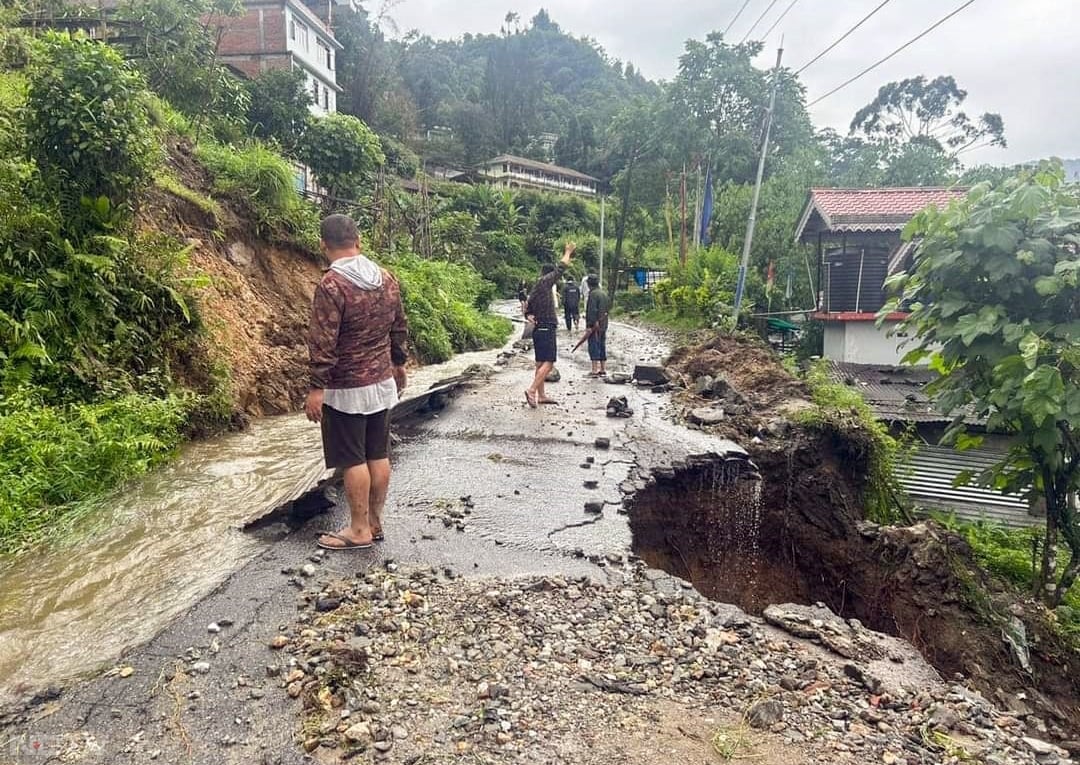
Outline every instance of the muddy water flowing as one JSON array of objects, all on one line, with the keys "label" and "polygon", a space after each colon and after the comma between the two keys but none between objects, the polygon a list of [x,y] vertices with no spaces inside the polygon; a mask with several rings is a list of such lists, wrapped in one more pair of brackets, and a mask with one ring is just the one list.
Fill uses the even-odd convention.
[{"label": "muddy water flowing", "polygon": [[[28,686],[39,687],[110,663],[127,647],[143,642],[264,548],[262,544],[238,529],[315,484],[323,474],[319,430],[300,414],[257,420],[248,431],[188,445],[173,463],[136,482],[107,503],[108,517],[94,517],[92,526],[76,529],[70,544],[31,554],[0,566],[0,704],[14,699]],[[410,381],[410,392],[420,391],[473,365],[493,362],[495,350],[461,355],[447,363],[416,370]]]}]

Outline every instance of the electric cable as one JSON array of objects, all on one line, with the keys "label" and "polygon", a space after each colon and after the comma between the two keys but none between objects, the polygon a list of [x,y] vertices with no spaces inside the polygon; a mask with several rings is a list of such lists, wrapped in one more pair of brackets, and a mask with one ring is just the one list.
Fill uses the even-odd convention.
[{"label": "electric cable", "polygon": [[890,0],[883,0],[879,5],[830,45],[801,68],[796,71],[796,74],[800,74],[819,60],[835,48],[857,30],[866,22],[892,1]]},{"label": "electric cable", "polygon": [[758,18],[746,33],[740,41],[740,45],[746,41],[761,22],[776,4],[780,0],[771,0],[771,1],[764,11]]},{"label": "electric cable", "polygon": [[761,37],[762,40],[767,39],[772,32],[786,16],[798,2],[800,0],[792,0],[792,1],[782,14],[778,17],[765,33]]},{"label": "electric cable", "polygon": [[751,0],[744,0],[743,4],[729,23],[724,30],[724,35],[726,36],[745,10],[749,4]]},{"label": "electric cable", "polygon": [[838,92],[853,83],[900,53],[932,32],[975,2],[977,0],[968,0],[965,3],[895,50],[863,70],[843,83],[808,104],[808,108],[813,106]]}]

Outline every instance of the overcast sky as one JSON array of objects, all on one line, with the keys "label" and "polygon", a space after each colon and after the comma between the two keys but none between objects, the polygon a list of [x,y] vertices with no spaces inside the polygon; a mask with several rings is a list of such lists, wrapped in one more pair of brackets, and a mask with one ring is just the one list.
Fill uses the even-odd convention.
[{"label": "overcast sky", "polygon": [[[984,149],[964,156],[965,162],[1011,163],[1049,156],[1080,157],[1080,0],[980,0],[884,65],[811,109],[817,127],[831,126],[845,132],[855,111],[872,100],[880,84],[910,76],[952,74],[969,95],[965,108],[971,113],[1000,112],[1005,120],[1008,149]],[[593,37],[615,58],[633,62],[650,78],[672,78],[685,40],[727,26],[744,0],[403,0],[390,12],[403,33],[414,28],[438,38],[455,38],[466,32],[497,32],[507,11],[516,11],[526,23],[541,6],[547,8],[552,18],[573,35]],[[802,75],[810,102],[905,42],[961,4],[962,0],[893,0],[859,30]],[[798,69],[879,4],[879,0],[799,0],[769,38],[759,66],[771,66],[783,32],[786,64]],[[773,0],[751,0],[728,37],[739,41]],[[761,35],[792,1],[778,0],[753,34]]]}]

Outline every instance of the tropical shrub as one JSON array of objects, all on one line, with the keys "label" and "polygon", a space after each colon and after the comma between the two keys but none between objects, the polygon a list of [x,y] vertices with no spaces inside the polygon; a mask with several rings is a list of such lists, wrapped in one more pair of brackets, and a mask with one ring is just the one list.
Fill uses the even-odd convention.
[{"label": "tropical shrub", "polygon": [[90,506],[87,501],[144,472],[166,459],[178,445],[189,401],[176,396],[156,397],[131,393],[112,400],[93,404],[52,405],[25,389],[12,396],[0,396],[0,554],[18,551],[48,536],[53,536]]},{"label": "tropical shrub", "polygon": [[315,252],[318,246],[318,211],[313,205],[301,198],[296,188],[296,172],[287,160],[271,149],[256,142],[237,147],[204,140],[196,148],[196,157],[214,177],[214,190],[246,205],[255,219],[259,233],[265,236],[280,236]]},{"label": "tropical shrub", "polygon": [[294,154],[312,118],[310,110],[312,97],[307,85],[307,76],[302,69],[283,69],[265,72],[247,83],[250,99],[247,118],[254,136],[266,141],[276,141],[287,154]]},{"label": "tropical shrub", "polygon": [[[64,216],[64,230],[80,233],[89,225],[93,229],[102,223],[96,214],[107,207],[97,202],[105,198],[110,212],[128,213],[138,192],[148,183],[160,155],[150,123],[144,79],[114,49],[88,39],[50,32],[42,36],[30,73],[25,116],[27,148],[38,169],[49,197],[58,200]],[[92,200],[89,208],[83,200]]]},{"label": "tropical shrub", "polygon": [[330,197],[338,199],[357,199],[362,185],[385,160],[378,136],[362,121],[350,115],[335,113],[313,121],[307,131],[299,153],[301,159],[313,172]]},{"label": "tropical shrub", "polygon": [[410,324],[410,336],[418,358],[427,364],[448,360],[455,352],[479,350],[500,345],[508,336],[512,326],[508,320],[487,314],[485,301],[492,295],[492,287],[472,267],[435,260],[423,260],[409,253],[388,260],[387,264],[401,282],[403,301]]}]

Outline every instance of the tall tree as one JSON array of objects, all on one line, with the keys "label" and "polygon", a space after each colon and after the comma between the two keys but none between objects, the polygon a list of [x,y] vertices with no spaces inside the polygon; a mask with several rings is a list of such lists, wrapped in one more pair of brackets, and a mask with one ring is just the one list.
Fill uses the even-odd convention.
[{"label": "tall tree", "polygon": [[[901,299],[912,306],[910,316],[900,327],[912,336],[915,349],[906,357],[911,363],[927,358],[939,375],[929,388],[942,408],[957,417],[943,439],[963,449],[976,446],[982,439],[967,436],[965,422],[971,415],[985,420],[987,431],[1012,435],[1013,441],[1007,455],[980,477],[983,483],[1045,499],[1046,523],[1038,592],[1052,607],[1059,604],[1080,573],[1080,346],[1080,192],[1064,183],[1060,166],[1052,172],[1028,173],[992,189],[987,184],[976,187],[965,201],[941,211],[931,210],[918,215],[906,234],[922,239],[913,271],[893,279],[902,296],[882,310],[896,309]],[[1071,553],[1064,571],[1056,571],[1059,538],[1064,540]]]},{"label": "tall tree", "polygon": [[960,88],[952,76],[941,76],[929,81],[923,75],[883,85],[874,100],[857,112],[851,124],[851,133],[859,132],[871,139],[883,139],[900,144],[914,143],[935,147],[953,158],[970,150],[987,146],[1005,147],[1004,123],[1000,114],[987,112],[973,119],[962,108],[968,94]]}]

